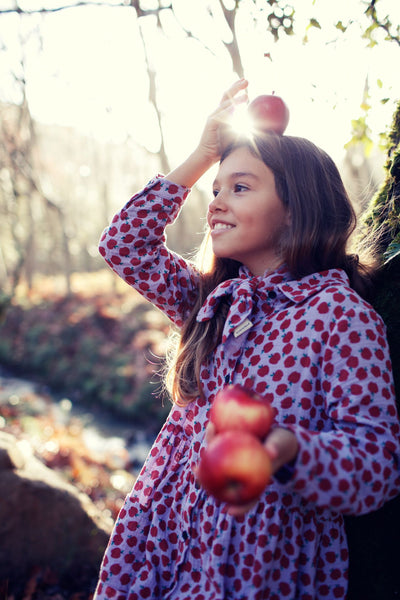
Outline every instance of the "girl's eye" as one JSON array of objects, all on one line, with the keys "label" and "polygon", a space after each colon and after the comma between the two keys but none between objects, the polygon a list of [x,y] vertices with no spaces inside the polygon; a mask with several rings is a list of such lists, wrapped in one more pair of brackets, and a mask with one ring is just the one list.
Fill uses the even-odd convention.
[{"label": "girl's eye", "polygon": [[244,185],[240,184],[235,184],[234,189],[235,192],[238,193],[243,192],[248,190],[248,187]]},{"label": "girl's eye", "polygon": [[217,196],[219,192],[217,189],[214,189],[213,192],[212,191],[214,197],[218,197]]}]

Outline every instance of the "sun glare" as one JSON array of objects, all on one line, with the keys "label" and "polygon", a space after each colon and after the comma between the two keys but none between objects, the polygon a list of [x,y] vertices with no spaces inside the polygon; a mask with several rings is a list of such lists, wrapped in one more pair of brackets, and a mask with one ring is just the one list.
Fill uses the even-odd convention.
[{"label": "sun glare", "polygon": [[230,122],[230,125],[234,133],[240,137],[251,136],[254,129],[254,124],[248,113],[246,104],[242,104],[237,106]]},{"label": "sun glare", "polygon": [[[156,89],[160,111],[159,120],[149,99],[149,75],[135,10],[89,5],[82,9],[68,10],[46,16],[41,25],[43,51],[30,52],[27,67],[28,93],[31,112],[37,120],[76,128],[89,135],[118,142],[131,139],[155,153],[160,147],[160,121],[170,163],[175,165],[192,151],[193,144],[200,136],[207,117],[215,108],[224,89],[228,88],[236,77],[223,47],[217,45],[218,27],[204,46],[175,32],[172,20],[163,35],[152,20],[141,20],[153,70],[157,64]],[[299,35],[284,37],[275,45],[261,26],[249,37],[249,15],[244,3],[239,21],[242,46],[241,51],[245,73],[249,83],[249,99],[276,91],[290,107],[290,117],[287,134],[307,137],[325,149],[337,160],[342,159],[344,143],[350,138],[352,119],[363,116],[360,106],[367,76],[371,109],[367,120],[376,135],[386,127],[392,117],[394,101],[398,94],[396,70],[392,68],[396,60],[396,47],[378,43],[372,51],[348,35],[338,35],[336,27],[328,38],[325,30],[329,15],[324,14],[323,29],[313,28],[305,45]],[[8,71],[18,65],[20,49],[17,43],[19,20],[4,17],[2,21],[7,51],[0,66],[1,92],[4,98],[11,97]],[[210,19],[199,3],[194,16],[192,3],[180,0],[177,5],[186,19],[197,22],[199,39],[209,33]],[[232,127],[238,135],[251,135],[252,131],[245,105],[238,105],[232,118]],[[299,32],[307,22],[309,1],[296,8]],[[400,6],[399,0],[392,0],[391,11]],[[347,7],[355,7],[357,3],[343,1]],[[74,34],[73,48],[69,42],[71,30]]]}]

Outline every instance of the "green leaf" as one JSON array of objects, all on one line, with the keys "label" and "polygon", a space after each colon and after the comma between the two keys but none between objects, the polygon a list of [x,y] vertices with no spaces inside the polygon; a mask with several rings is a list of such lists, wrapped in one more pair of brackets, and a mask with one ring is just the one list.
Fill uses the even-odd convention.
[{"label": "green leaf", "polygon": [[382,256],[386,259],[385,260],[384,264],[388,264],[389,262],[395,258],[400,255],[400,242],[392,241],[389,245],[387,249]]},{"label": "green leaf", "polygon": [[343,25],[343,23],[342,21],[338,21],[335,26],[336,28],[344,33],[347,29],[347,26]]},{"label": "green leaf", "polygon": [[364,101],[364,102],[361,103],[360,108],[364,111],[366,112],[371,109],[371,105]]},{"label": "green leaf", "polygon": [[320,29],[321,29],[321,25],[319,23],[315,18],[311,18],[309,22],[308,28],[313,27]]}]

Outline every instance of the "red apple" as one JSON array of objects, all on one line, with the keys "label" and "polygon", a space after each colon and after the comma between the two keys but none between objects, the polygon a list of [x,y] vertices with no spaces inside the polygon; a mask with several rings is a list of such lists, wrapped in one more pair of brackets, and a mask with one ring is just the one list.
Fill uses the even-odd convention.
[{"label": "red apple", "polygon": [[273,419],[273,411],[269,402],[260,395],[237,384],[232,384],[225,387],[218,392],[213,402],[210,412],[210,420],[213,424],[217,433],[230,430],[237,430],[246,431],[262,439],[266,436],[271,426]]},{"label": "red apple", "polygon": [[271,131],[281,135],[284,133],[289,121],[289,109],[281,97],[272,94],[270,95],[262,95],[255,98],[248,106],[248,113],[251,119],[254,123],[255,128],[264,132]]},{"label": "red apple", "polygon": [[259,439],[247,432],[227,431],[214,436],[203,452],[197,472],[198,481],[206,491],[222,501],[232,505],[240,506],[250,503],[258,498],[270,480],[271,472],[271,461],[267,451]]}]

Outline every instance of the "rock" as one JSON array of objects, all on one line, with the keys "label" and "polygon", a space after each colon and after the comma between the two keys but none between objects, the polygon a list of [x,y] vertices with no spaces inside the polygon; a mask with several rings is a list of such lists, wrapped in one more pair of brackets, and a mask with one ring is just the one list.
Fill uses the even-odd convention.
[{"label": "rock", "polygon": [[89,498],[63,479],[58,473],[48,468],[35,457],[31,451],[27,450],[26,442],[19,443],[11,434],[0,433],[0,581],[8,581],[10,592],[16,587],[36,568],[49,568],[61,578],[73,573],[73,577],[78,577],[81,572],[96,574],[111,532],[112,522],[104,517],[101,512]]}]

